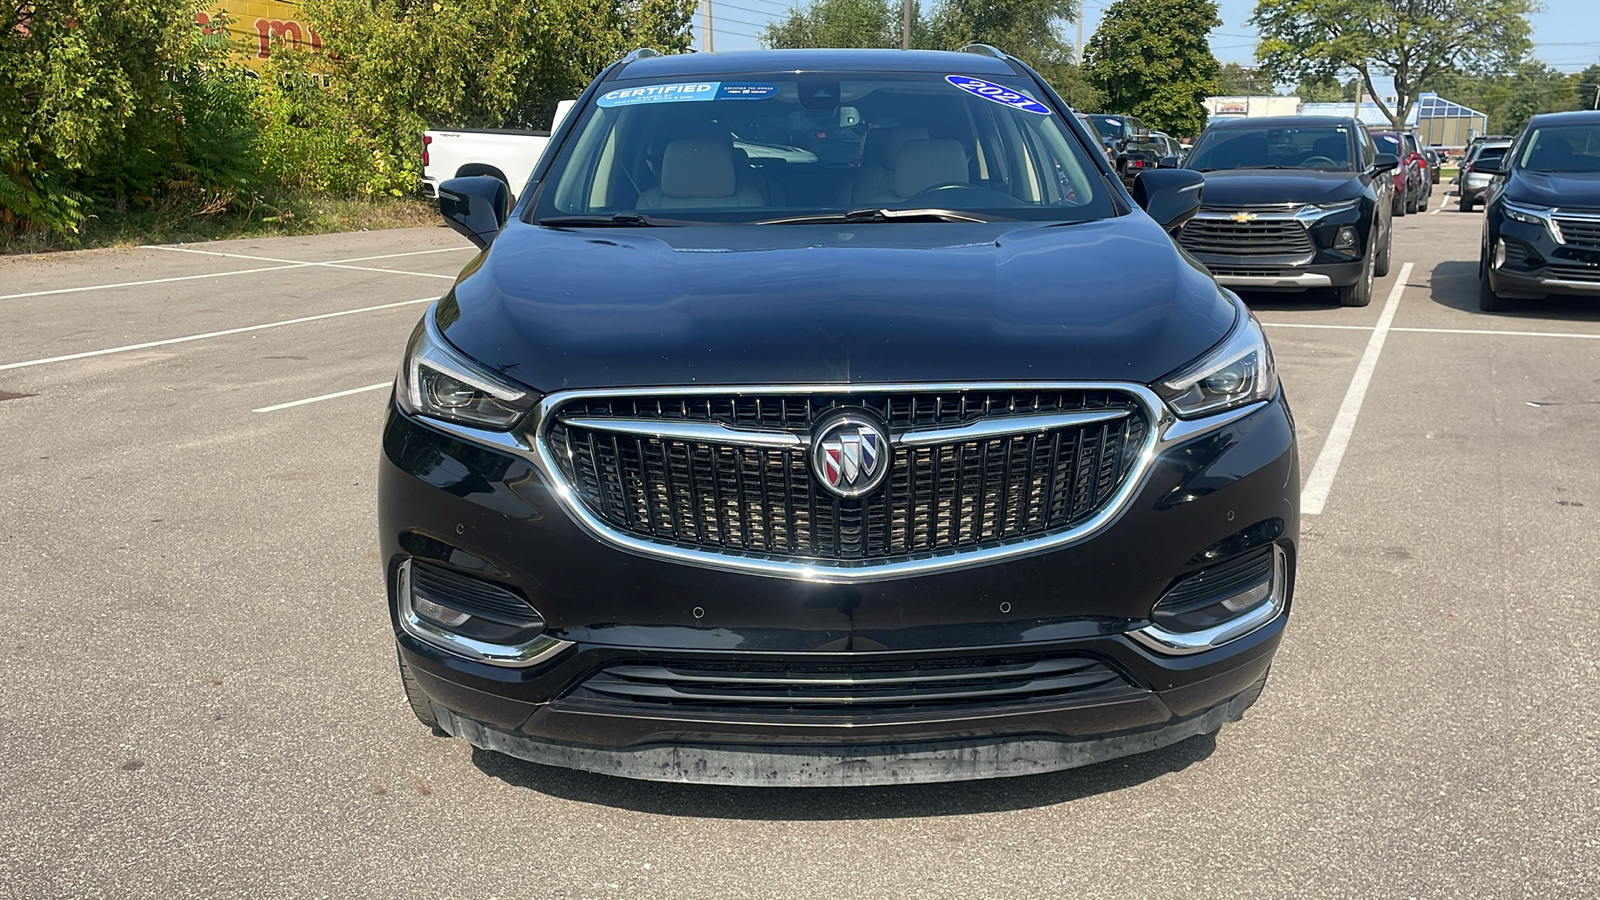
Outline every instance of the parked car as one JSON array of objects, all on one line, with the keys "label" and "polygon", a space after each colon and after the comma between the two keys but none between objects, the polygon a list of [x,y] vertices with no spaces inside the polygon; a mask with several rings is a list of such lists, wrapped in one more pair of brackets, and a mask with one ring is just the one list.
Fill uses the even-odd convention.
[{"label": "parked car", "polygon": [[1515,135],[1481,135],[1471,139],[1462,152],[1461,163],[1470,162],[1478,148],[1484,143],[1509,143],[1515,139]]},{"label": "parked car", "polygon": [[1422,153],[1427,163],[1430,183],[1436,185],[1440,183],[1440,171],[1445,161],[1444,153],[1436,148],[1425,148]]},{"label": "parked car", "polygon": [[1459,209],[1464,212],[1471,212],[1477,203],[1482,202],[1496,171],[1511,146],[1510,142],[1486,142],[1473,149],[1470,160],[1463,164],[1458,179]]},{"label": "parked car", "polygon": [[[439,187],[445,219],[485,250],[425,315],[406,348],[383,438],[378,499],[382,553],[403,684],[418,720],[484,748],[545,763],[638,778],[788,786],[945,780],[1049,771],[1163,746],[1236,720],[1260,693],[1293,602],[1300,486],[1294,430],[1263,331],[1246,306],[1168,239],[1198,207],[1203,177],[1181,169],[1146,171],[1128,194],[1058,95],[1025,64],[987,47],[962,52],[788,49],[669,56],[641,50],[606,68],[581,96],[513,209],[493,178],[457,178]],[[865,140],[899,142],[884,173],[817,161],[746,170],[732,141],[802,110],[824,116],[844,97],[874,124]]]},{"label": "parked car", "polygon": [[1533,116],[1511,150],[1495,159],[1486,148],[1473,164],[1477,174],[1497,180],[1486,205],[1480,257],[1480,307],[1487,311],[1505,310],[1516,300],[1555,294],[1600,295],[1600,112],[1582,111]]},{"label": "parked car", "polygon": [[[510,197],[515,199],[549,141],[549,132],[506,129],[455,129],[451,130],[427,130],[423,136],[423,174],[420,191],[427,197],[437,197],[438,184],[450,178],[470,176],[492,176],[505,183]],[[574,101],[561,101],[555,115],[557,124],[572,106]]]},{"label": "parked car", "polygon": [[[1146,167],[1143,156],[1136,153],[1130,155],[1130,144],[1147,137],[1150,132],[1138,117],[1113,114],[1089,114],[1088,118],[1093,127],[1109,147],[1114,167],[1125,183],[1131,184],[1132,178]],[[1136,159],[1141,161],[1137,166],[1131,163]],[[1131,168],[1134,175],[1128,174]]]},{"label": "parked car", "polygon": [[1415,152],[1415,138],[1403,132],[1372,132],[1372,136],[1380,152],[1393,153],[1402,163],[1393,174],[1396,190],[1395,201],[1398,207],[1394,215],[1401,216],[1425,209],[1431,188],[1425,173],[1425,164],[1419,152]]},{"label": "parked car", "polygon": [[1392,171],[1400,165],[1393,153],[1381,152],[1364,127],[1354,118],[1298,116],[1294,117],[1217,119],[1206,128],[1184,165],[1206,175],[1202,211],[1180,231],[1179,244],[1214,273],[1221,285],[1259,290],[1303,290],[1316,287],[1334,287],[1342,305],[1360,307],[1370,304],[1374,276],[1386,275],[1391,263]]},{"label": "parked car", "polygon": [[1163,166],[1177,168],[1180,164],[1182,151],[1178,143],[1163,132],[1152,131],[1143,137],[1130,139],[1125,143],[1121,171],[1125,183],[1130,187],[1139,174],[1145,171]]}]

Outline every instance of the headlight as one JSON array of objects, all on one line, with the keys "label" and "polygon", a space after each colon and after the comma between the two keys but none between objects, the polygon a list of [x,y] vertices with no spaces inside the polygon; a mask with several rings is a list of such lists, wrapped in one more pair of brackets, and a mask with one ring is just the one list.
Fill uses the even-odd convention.
[{"label": "headlight", "polygon": [[412,336],[399,374],[396,395],[402,408],[412,414],[498,430],[506,430],[531,409],[538,399],[536,394],[505,383],[450,346],[438,332],[431,308]]},{"label": "headlight", "polygon": [[1271,398],[1278,384],[1270,347],[1259,324],[1250,312],[1241,308],[1241,318],[1223,342],[1194,363],[1165,378],[1156,386],[1156,390],[1181,418],[1192,418]]},{"label": "headlight", "polygon": [[1543,226],[1557,243],[1564,243],[1564,237],[1559,225],[1553,217],[1554,209],[1550,207],[1541,207],[1518,204],[1506,201],[1503,206],[1506,217],[1515,221],[1536,226]]},{"label": "headlight", "polygon": [[1353,209],[1359,204],[1359,198],[1346,201],[1320,204],[1308,204],[1297,211],[1297,216],[1309,218],[1315,218],[1334,213]]}]

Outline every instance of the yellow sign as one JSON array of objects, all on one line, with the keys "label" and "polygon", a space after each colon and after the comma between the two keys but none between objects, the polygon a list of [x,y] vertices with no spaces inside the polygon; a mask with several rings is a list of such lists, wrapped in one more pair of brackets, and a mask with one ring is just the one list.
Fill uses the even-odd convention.
[{"label": "yellow sign", "polygon": [[297,3],[286,0],[238,0],[231,3],[218,3],[207,11],[197,12],[196,19],[209,35],[212,24],[222,13],[226,13],[229,35],[239,44],[247,66],[259,70],[269,58],[273,45],[317,51],[322,50],[322,38],[306,23]]}]

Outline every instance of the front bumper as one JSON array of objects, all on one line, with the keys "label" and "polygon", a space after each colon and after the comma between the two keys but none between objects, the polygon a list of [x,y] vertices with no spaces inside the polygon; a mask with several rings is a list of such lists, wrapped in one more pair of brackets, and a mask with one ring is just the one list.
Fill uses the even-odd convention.
[{"label": "front bumper", "polygon": [[1209,267],[1220,285],[1248,290],[1279,291],[1297,291],[1355,284],[1362,276],[1362,261],[1318,262],[1296,264],[1289,262],[1278,264],[1269,259],[1261,260],[1240,257],[1196,256]]},{"label": "front bumper", "polygon": [[1496,207],[1487,213],[1494,218],[1487,267],[1491,285],[1498,294],[1512,299],[1537,299],[1553,294],[1600,295],[1600,247],[1558,242],[1545,226],[1510,219]]},{"label": "front bumper", "polygon": [[[604,546],[568,517],[541,474],[516,455],[465,442],[392,410],[380,466],[380,518],[396,637],[404,659],[447,730],[480,746],[543,762],[643,778],[744,783],[856,784],[1027,774],[1152,748],[1216,728],[1243,713],[1281,638],[1293,590],[1272,622],[1225,645],[1189,655],[1161,654],[1130,638],[1166,589],[1206,559],[1275,541],[1289,558],[1290,587],[1298,532],[1298,469],[1292,422],[1281,396],[1254,413],[1163,452],[1119,518],[1080,544],[993,564],[877,583],[824,584],[692,567]],[[601,672],[620,665],[878,665],[923,662],[934,665],[1022,654],[1083,656],[1116,673],[1116,688],[1045,700],[809,715],[739,708],[713,710],[595,703],[582,689]],[[473,661],[418,641],[398,626],[397,575],[406,560],[423,560],[513,586],[544,615],[549,636],[572,645],[535,665],[514,668]]]}]

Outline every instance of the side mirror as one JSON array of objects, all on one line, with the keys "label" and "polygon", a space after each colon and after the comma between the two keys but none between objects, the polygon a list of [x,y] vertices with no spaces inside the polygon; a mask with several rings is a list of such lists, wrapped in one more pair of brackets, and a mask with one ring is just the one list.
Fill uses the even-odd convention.
[{"label": "side mirror", "polygon": [[510,194],[505,182],[495,176],[468,176],[445,180],[438,188],[440,213],[451,228],[466,237],[480,248],[487,248],[504,225],[510,211]]},{"label": "side mirror", "polygon": [[1180,167],[1181,163],[1180,156],[1172,155],[1161,158],[1157,164],[1159,168],[1170,169],[1175,169]]},{"label": "side mirror", "polygon": [[1132,193],[1134,199],[1162,228],[1170,233],[1177,231],[1200,210],[1204,178],[1203,173],[1185,169],[1156,169],[1141,172],[1135,179]]},{"label": "side mirror", "polygon": [[1400,164],[1398,156],[1394,154],[1381,152],[1376,155],[1373,170],[1378,173],[1393,171],[1398,168]]},{"label": "side mirror", "polygon": [[1502,176],[1507,174],[1502,162],[1488,162],[1480,165],[1476,164],[1468,168],[1475,174],[1494,176]]}]

